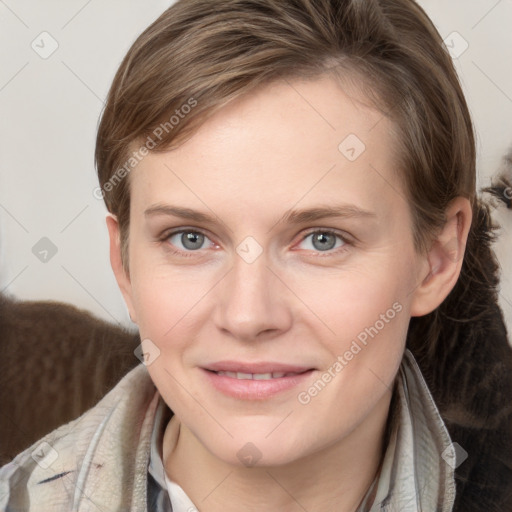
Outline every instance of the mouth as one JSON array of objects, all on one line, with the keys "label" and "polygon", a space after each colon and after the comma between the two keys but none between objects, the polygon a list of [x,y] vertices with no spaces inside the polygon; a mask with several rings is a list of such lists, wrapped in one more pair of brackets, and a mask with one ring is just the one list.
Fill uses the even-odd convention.
[{"label": "mouth", "polygon": [[209,384],[216,390],[227,396],[245,400],[264,400],[304,384],[316,369],[303,366],[295,366],[277,363],[243,363],[231,361],[225,361],[209,365],[201,369]]}]

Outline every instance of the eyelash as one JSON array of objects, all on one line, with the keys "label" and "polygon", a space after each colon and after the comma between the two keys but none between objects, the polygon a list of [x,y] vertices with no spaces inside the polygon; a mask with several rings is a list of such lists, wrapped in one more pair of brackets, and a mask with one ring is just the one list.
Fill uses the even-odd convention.
[{"label": "eyelash", "polygon": [[[314,228],[305,233],[299,243],[301,243],[309,237],[310,235],[318,233],[333,235],[339,238],[343,242],[342,246],[324,251],[313,251],[314,254],[320,257],[327,257],[339,254],[348,250],[348,246],[353,245],[353,244],[346,236],[335,230],[331,229]],[[173,236],[177,234],[188,233],[192,233],[201,234],[211,241],[207,233],[197,228],[192,229],[184,228],[163,233],[159,240],[161,242],[166,242]],[[186,257],[196,257],[201,250],[201,249],[194,251],[183,251],[179,249],[175,249],[171,244],[167,244],[167,248],[171,253]]]}]

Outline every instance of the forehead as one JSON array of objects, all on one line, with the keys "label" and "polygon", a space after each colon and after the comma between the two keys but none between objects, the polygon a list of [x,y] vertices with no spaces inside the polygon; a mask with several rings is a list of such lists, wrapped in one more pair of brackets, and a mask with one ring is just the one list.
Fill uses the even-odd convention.
[{"label": "forehead", "polygon": [[390,215],[389,208],[404,198],[394,156],[395,147],[392,122],[368,104],[357,90],[347,88],[331,77],[325,76],[315,80],[283,80],[261,87],[254,92],[234,100],[203,123],[192,137],[176,149],[163,153],[151,153],[140,162],[130,176],[132,205],[135,210],[145,208],[150,204],[177,202],[202,209],[211,204],[233,213],[257,213],[289,207],[300,201],[302,206],[348,202],[364,209],[381,208],[383,214]]}]

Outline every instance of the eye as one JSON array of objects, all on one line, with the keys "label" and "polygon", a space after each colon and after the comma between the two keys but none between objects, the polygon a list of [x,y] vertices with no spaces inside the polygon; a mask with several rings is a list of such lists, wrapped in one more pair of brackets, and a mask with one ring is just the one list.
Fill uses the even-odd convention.
[{"label": "eye", "polygon": [[333,231],[325,230],[316,230],[308,234],[302,239],[301,244],[305,245],[304,249],[322,252],[332,251],[334,249],[344,248],[348,243],[346,239],[340,234]]},{"label": "eye", "polygon": [[209,241],[212,247],[215,244],[202,232],[194,230],[181,230],[165,234],[162,238],[162,240],[167,242],[178,249],[176,252],[190,252],[197,251],[204,248],[205,241]]}]

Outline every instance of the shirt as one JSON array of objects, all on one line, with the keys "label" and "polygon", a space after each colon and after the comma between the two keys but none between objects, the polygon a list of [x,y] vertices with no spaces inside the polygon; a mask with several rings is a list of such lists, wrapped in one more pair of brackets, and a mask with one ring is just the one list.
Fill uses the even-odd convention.
[{"label": "shirt", "polygon": [[[411,352],[406,350],[396,379],[394,408],[390,413],[389,437],[379,472],[359,506],[357,512],[390,512],[398,510],[402,512],[448,512],[452,510],[455,496],[454,465],[455,451],[446,428],[419,368]],[[174,446],[178,440],[180,423],[161,398],[157,410],[151,440],[150,459],[148,467],[148,512],[197,512],[197,508],[181,487],[166,476],[162,458],[163,432]]]}]

